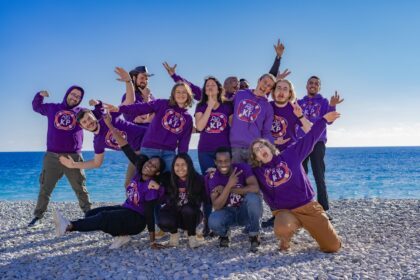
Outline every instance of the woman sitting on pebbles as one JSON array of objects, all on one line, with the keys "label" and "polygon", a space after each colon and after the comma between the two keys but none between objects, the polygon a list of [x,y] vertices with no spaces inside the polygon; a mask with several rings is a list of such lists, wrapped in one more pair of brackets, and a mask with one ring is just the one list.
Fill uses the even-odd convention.
[{"label": "woman sitting on pebbles", "polygon": [[115,237],[110,249],[117,249],[130,241],[130,235],[136,235],[143,231],[147,225],[149,233],[151,248],[156,249],[163,247],[155,241],[155,229],[154,208],[164,196],[164,188],[158,184],[159,180],[159,175],[165,168],[165,163],[160,157],[153,157],[149,158],[143,155],[137,155],[122,136],[121,132],[113,127],[108,119],[107,123],[115,138],[123,151],[132,163],[136,166],[137,172],[126,189],[127,200],[121,205],[101,207],[87,211],[85,218],[74,221],[70,221],[62,216],[60,212],[56,211],[54,217],[57,236],[62,236],[67,232],[77,231],[82,232],[87,232],[100,230]]},{"label": "woman sitting on pebbles", "polygon": [[280,241],[280,250],[286,250],[290,248],[290,242],[292,237],[297,230],[302,227],[307,230],[320,246],[320,250],[327,253],[337,252],[341,246],[341,241],[322,207],[318,202],[314,201],[314,192],[309,180],[302,166],[302,162],[311,152],[315,144],[326,127],[327,122],[331,123],[339,118],[340,114],[336,112],[331,112],[324,115],[323,118],[316,122],[308,133],[303,137],[280,153],[273,144],[264,139],[258,139],[253,142],[250,147],[251,159],[253,166],[254,173],[258,179],[262,193],[266,202],[272,210],[275,218],[274,225],[274,232],[276,236]]},{"label": "woman sitting on pebbles", "polygon": [[170,232],[170,237],[169,246],[179,246],[179,236],[178,227],[187,231],[189,238],[189,244],[190,248],[194,248],[203,244],[203,239],[197,239],[196,232],[196,227],[201,221],[203,216],[200,208],[204,195],[204,181],[201,175],[197,173],[194,168],[193,163],[190,157],[187,153],[180,153],[174,159],[171,170],[170,181],[166,186],[166,204],[160,211],[158,221],[159,228],[166,232]]}]

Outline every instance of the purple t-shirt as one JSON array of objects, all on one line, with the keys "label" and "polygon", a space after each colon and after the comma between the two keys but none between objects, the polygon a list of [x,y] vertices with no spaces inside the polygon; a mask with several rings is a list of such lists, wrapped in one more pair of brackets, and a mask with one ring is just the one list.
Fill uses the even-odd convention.
[{"label": "purple t-shirt", "polygon": [[[232,114],[233,111],[232,104],[226,103],[221,103],[217,109],[213,109],[211,113],[205,128],[200,132],[200,136],[198,146],[198,152],[214,152],[217,148],[222,147],[230,147],[229,136],[230,131],[229,118]],[[208,106],[207,104],[202,104],[201,106],[197,106],[195,113],[199,112],[204,114]]]},{"label": "purple t-shirt", "polygon": [[136,174],[132,179],[129,184],[126,188],[126,192],[127,198],[122,206],[126,208],[130,209],[144,215],[144,208],[143,203],[147,201],[157,200],[161,200],[164,195],[164,187],[162,186],[157,190],[148,188],[148,185],[151,180],[149,180],[142,182],[140,180],[140,174]]},{"label": "purple t-shirt", "polygon": [[287,209],[294,209],[310,202],[314,196],[314,192],[310,182],[302,166],[302,162],[312,151],[314,146],[319,140],[326,127],[326,122],[323,117],[315,123],[311,129],[306,135],[287,147],[280,155],[274,155],[271,161],[259,167],[253,168],[254,173],[257,178],[259,185],[264,197],[265,202],[269,205],[272,210]]},{"label": "purple t-shirt", "polygon": [[[113,117],[112,120],[114,127],[121,131],[123,138],[127,140],[131,147],[136,151],[140,150],[141,144],[144,136],[146,132],[147,128],[143,126],[139,126],[129,122],[125,121],[118,117]],[[105,148],[115,150],[120,150],[118,144],[114,138],[112,132],[108,128],[103,120],[104,119],[99,120],[100,129],[98,134],[95,134],[93,142],[94,142],[94,148],[95,154],[100,154],[105,152]]]},{"label": "purple t-shirt", "polygon": [[159,99],[148,103],[120,106],[120,112],[125,113],[134,113],[139,114],[154,113],[156,114],[152,122],[147,130],[141,147],[174,151],[178,148],[178,152],[188,152],[188,147],[192,132],[193,123],[191,115],[188,113],[187,109],[181,108],[177,105],[173,106],[169,105],[169,100],[165,99]]},{"label": "purple t-shirt", "polygon": [[[254,175],[251,168],[248,164],[242,163],[233,163],[232,166],[232,172],[236,167],[236,171],[242,170],[242,173],[238,177],[238,182],[235,188],[242,188],[246,186],[246,179]],[[209,174],[208,185],[210,194],[217,186],[221,186],[225,187],[229,180],[230,175],[226,175],[222,174],[217,170],[213,173]],[[240,205],[243,200],[243,196],[235,193],[230,193],[226,203],[225,207],[236,207],[240,206]]]},{"label": "purple t-shirt", "polygon": [[232,127],[230,131],[230,142],[232,147],[239,148],[248,148],[251,143],[257,138],[264,138],[273,143],[273,138],[271,134],[271,129],[273,118],[273,110],[266,97],[256,96],[252,91],[247,89],[248,90],[242,90],[237,92],[234,97],[234,109],[232,121]]},{"label": "purple t-shirt", "polygon": [[300,125],[300,121],[293,112],[293,108],[289,102],[285,107],[281,108],[275,105],[274,101],[269,102],[272,106],[274,114],[274,117],[271,130],[272,136],[276,139],[281,137],[285,140],[289,138],[291,139],[287,143],[280,145],[275,145],[281,152],[288,146],[296,141],[297,141],[297,137],[296,132]]}]

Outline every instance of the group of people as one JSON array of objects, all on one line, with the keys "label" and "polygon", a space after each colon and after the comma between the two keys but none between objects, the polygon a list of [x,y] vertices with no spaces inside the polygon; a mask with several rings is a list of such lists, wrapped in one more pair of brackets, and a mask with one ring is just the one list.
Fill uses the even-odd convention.
[{"label": "group of people", "polygon": [[[38,92],[33,101],[33,110],[48,117],[47,149],[40,178],[40,190],[34,216],[28,226],[36,226],[45,213],[52,192],[57,182],[65,174],[77,196],[85,218],[69,222],[58,210],[54,214],[56,234],[60,236],[72,231],[80,232],[101,230],[115,237],[110,248],[117,248],[130,241],[130,236],[142,232],[147,226],[151,248],[163,248],[156,240],[156,224],[161,231],[169,233],[169,246],[178,246],[180,238],[179,229],[186,231],[189,246],[193,248],[203,245],[206,240],[195,233],[199,224],[204,223],[204,237],[218,235],[220,247],[228,247],[230,242],[230,227],[240,225],[249,237],[250,251],[258,251],[264,200],[272,212],[272,218],[262,224],[272,226],[281,251],[289,249],[292,237],[299,228],[305,228],[316,241],[323,252],[337,252],[341,246],[341,242],[326,212],[329,208],[324,175],[325,171],[324,157],[327,125],[332,123],[341,115],[335,111],[335,106],[343,101],[336,91],[329,101],[320,94],[321,80],[315,75],[307,80],[307,96],[297,101],[293,84],[285,78],[291,73],[287,70],[279,74],[280,61],[285,47],[279,42],[274,46],[276,57],[270,72],[259,77],[256,88],[250,90],[248,81],[234,76],[226,78],[223,85],[213,76],[206,77],[201,88],[176,73],[176,65],[162,64],[175,82],[168,99],[155,99],[147,85],[151,75],[145,66],[139,66],[128,73],[122,68],[115,68],[118,79],[125,83],[125,93],[119,106],[96,100],[90,100],[91,110],[79,107],[84,95],[84,89],[76,85],[69,88],[61,104],[43,103],[49,95],[46,91]],[[87,190],[84,169],[99,168],[104,160],[105,149],[121,150],[129,160],[125,185],[127,199],[123,204],[92,209]],[[94,158],[84,162],[81,153],[84,129],[94,133]],[[201,172],[195,170],[188,148],[192,133],[200,133],[197,151]],[[317,188],[317,199],[307,175],[310,160]],[[198,103],[193,117],[188,112],[195,99]]]}]

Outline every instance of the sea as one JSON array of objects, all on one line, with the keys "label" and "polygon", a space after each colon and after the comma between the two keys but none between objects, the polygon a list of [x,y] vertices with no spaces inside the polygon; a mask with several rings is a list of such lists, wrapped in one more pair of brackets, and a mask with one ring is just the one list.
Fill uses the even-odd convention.
[{"label": "sea", "polygon": [[[325,159],[326,163],[326,180],[329,196],[331,200],[352,199],[369,199],[373,198],[394,199],[420,199],[420,147],[369,147],[359,148],[327,148]],[[39,190],[39,176],[42,166],[44,152],[0,152],[0,200],[14,201],[23,200],[36,200]],[[86,170],[87,186],[92,202],[121,202],[125,201],[124,182],[128,161],[122,152],[107,151],[103,165],[99,169]],[[59,182],[53,192],[51,201],[77,201],[76,196],[67,180],[64,176]],[[190,154],[198,171],[200,170],[196,150],[190,150]],[[85,160],[93,159],[94,152],[82,152]],[[309,171],[309,176],[316,191],[316,189],[311,171]]]}]

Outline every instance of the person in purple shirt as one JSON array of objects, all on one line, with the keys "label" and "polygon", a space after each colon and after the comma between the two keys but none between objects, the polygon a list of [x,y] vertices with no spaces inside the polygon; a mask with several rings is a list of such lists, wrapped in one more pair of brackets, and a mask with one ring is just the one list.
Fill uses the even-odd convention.
[{"label": "person in purple shirt", "polygon": [[262,202],[257,181],[252,171],[250,166],[244,163],[232,163],[232,155],[230,149],[225,147],[220,147],[216,152],[216,158],[215,162],[217,168],[215,172],[209,175],[208,186],[211,196],[212,203],[215,210],[209,217],[209,225],[210,229],[220,236],[220,247],[229,247],[229,239],[228,234],[229,228],[235,225],[245,226],[245,231],[249,233],[250,249],[253,252],[257,251],[260,244],[259,236],[260,226],[260,220],[262,216]]},{"label": "person in purple shirt", "polygon": [[163,246],[155,242],[155,231],[154,208],[164,197],[164,187],[159,184],[160,180],[159,176],[163,169],[165,164],[163,160],[158,157],[149,158],[143,155],[137,155],[123,137],[122,132],[112,128],[113,132],[127,157],[137,168],[137,173],[126,187],[126,193],[127,199],[122,205],[108,206],[96,208],[87,212],[84,219],[69,221],[57,210],[54,215],[54,220],[57,236],[62,236],[66,233],[75,231],[84,232],[98,231],[99,230],[112,235],[115,239],[109,249],[116,249],[126,244],[131,240],[130,235],[135,235],[141,233],[147,226],[149,233],[150,243],[151,249],[159,249]]},{"label": "person in purple shirt", "polygon": [[[129,76],[133,83],[135,88],[135,99],[134,103],[146,103],[151,101],[155,99],[152,94],[148,86],[150,76],[151,78],[155,74],[150,74],[146,66],[139,66],[129,72]],[[123,114],[125,120],[132,123],[148,127],[154,116],[154,114],[135,115],[131,114]],[[127,96],[127,91],[122,98],[122,103],[124,103]]]},{"label": "person in purple shirt", "polygon": [[30,227],[37,226],[47,209],[51,194],[59,179],[65,174],[77,196],[81,209],[85,212],[90,210],[91,205],[86,187],[86,178],[83,170],[75,170],[67,168],[59,162],[59,156],[69,156],[76,162],[83,162],[81,151],[83,140],[83,130],[77,125],[76,116],[81,107],[78,107],[82,100],[84,95],[84,89],[78,86],[71,86],[66,92],[62,103],[44,103],[44,98],[49,96],[48,91],[41,91],[36,94],[32,102],[32,106],[34,111],[48,118],[47,149],[44,159],[39,181],[40,183],[40,189],[36,206],[34,212],[34,217],[28,225]]},{"label": "person in purple shirt", "polygon": [[[321,86],[321,81],[318,76],[313,76],[308,79],[306,87],[307,91],[307,95],[302,99],[298,101],[298,102],[301,107],[306,118],[313,123],[322,118],[327,112],[334,111],[337,104],[339,104],[345,100],[340,98],[337,92],[331,97],[330,102],[319,93]],[[317,199],[325,211],[329,210],[329,205],[327,189],[325,182],[325,164],[324,160],[326,148],[325,144],[327,142],[326,129],[320,137],[313,150],[303,162],[303,166],[307,174],[308,172],[308,162],[310,159],[313,174],[316,183],[317,191]]]},{"label": "person in purple shirt", "polygon": [[111,112],[115,112],[139,114],[155,113],[156,115],[148,128],[144,137],[141,149],[142,153],[148,156],[161,156],[169,169],[175,156],[175,149],[179,152],[188,152],[188,149],[193,127],[192,116],[188,113],[187,108],[191,106],[193,101],[191,89],[186,83],[178,83],[173,86],[169,100],[167,99],[160,99],[147,103],[127,105],[123,105],[118,107],[108,104],[107,105]]},{"label": "person in purple shirt", "polygon": [[337,252],[341,246],[341,241],[322,207],[318,202],[314,201],[314,192],[309,180],[302,166],[302,162],[311,152],[313,148],[325,130],[327,122],[332,123],[341,115],[336,112],[330,112],[314,123],[310,131],[296,142],[289,146],[281,153],[268,141],[264,139],[258,139],[253,142],[250,147],[251,159],[254,173],[258,180],[261,191],[275,218],[274,225],[274,232],[276,236],[280,241],[279,250],[285,250],[289,249],[292,236],[298,229],[302,227],[307,230],[310,234],[317,242],[323,252]]},{"label": "person in purple shirt", "polygon": [[195,169],[192,161],[190,157],[187,153],[179,153],[174,159],[171,168],[170,178],[169,182],[165,184],[166,190],[166,203],[159,212],[158,221],[159,228],[166,232],[170,233],[169,245],[175,247],[179,245],[179,228],[186,230],[188,234],[188,241],[190,248],[195,248],[203,245],[203,240],[197,238],[196,232],[196,228],[201,221],[203,216],[200,209],[204,196],[204,183],[203,178]]},{"label": "person in purple shirt", "polygon": [[254,139],[259,138],[265,138],[272,142],[274,141],[271,133],[271,129],[273,118],[273,109],[267,99],[267,94],[272,92],[276,79],[272,74],[264,74],[259,79],[256,89],[252,90],[242,90],[236,93],[234,99],[234,107],[232,123],[230,134],[230,141],[232,149],[233,161],[237,163],[243,162],[247,162],[249,157],[248,150],[249,146]]}]

